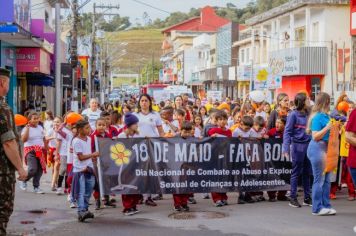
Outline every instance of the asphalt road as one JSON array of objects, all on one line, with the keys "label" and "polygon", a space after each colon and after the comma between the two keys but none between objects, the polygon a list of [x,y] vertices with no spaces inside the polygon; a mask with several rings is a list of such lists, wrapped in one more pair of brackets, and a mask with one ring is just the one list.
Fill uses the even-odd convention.
[{"label": "asphalt road", "polygon": [[49,191],[49,175],[42,179],[42,187],[47,193],[43,195],[36,195],[29,191],[24,193],[16,186],[15,210],[9,224],[8,231],[10,235],[48,235],[61,236],[69,235],[73,236],[82,235],[88,236],[107,235],[133,236],[137,235],[144,236],[155,236],[159,235],[180,236],[186,235],[203,236],[228,235],[246,236],[251,235],[286,235],[291,236],[298,235],[327,236],[332,235],[339,236],[356,235],[353,229],[356,225],[356,201],[347,201],[346,188],[338,195],[338,199],[333,201],[333,206],[339,213],[335,216],[312,216],[310,207],[303,207],[299,209],[290,208],[286,202],[278,202],[274,203],[266,202],[244,205],[236,205],[237,198],[235,193],[229,194],[229,205],[222,208],[214,207],[211,200],[203,200],[200,194],[196,194],[198,205],[191,205],[191,213],[175,216],[184,219],[175,219],[172,215],[173,211],[172,197],[168,195],[164,196],[164,200],[158,201],[159,207],[139,206],[140,213],[129,217],[122,214],[122,208],[120,200],[116,209],[103,209],[95,212],[95,218],[87,223],[78,223],[75,210],[70,209],[65,196],[58,196]]}]

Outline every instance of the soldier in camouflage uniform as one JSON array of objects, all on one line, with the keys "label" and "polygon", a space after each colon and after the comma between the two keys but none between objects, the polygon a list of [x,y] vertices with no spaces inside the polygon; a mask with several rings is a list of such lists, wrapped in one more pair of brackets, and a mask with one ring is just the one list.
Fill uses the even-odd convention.
[{"label": "soldier in camouflage uniform", "polygon": [[16,178],[15,175],[15,171],[18,170],[19,176],[18,180],[24,180],[27,178],[27,174],[23,167],[19,148],[18,135],[15,126],[13,113],[6,102],[4,97],[7,95],[9,88],[9,83],[10,71],[0,68],[0,145],[0,216],[0,235],[6,235],[6,227],[13,210]]}]

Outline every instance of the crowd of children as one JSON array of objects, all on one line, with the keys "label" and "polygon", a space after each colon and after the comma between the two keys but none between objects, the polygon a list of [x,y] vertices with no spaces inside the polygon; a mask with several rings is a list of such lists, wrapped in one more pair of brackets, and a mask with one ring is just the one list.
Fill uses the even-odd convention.
[{"label": "crowd of children", "polygon": [[[310,183],[311,168],[306,151],[311,138],[306,129],[310,106],[306,93],[298,93],[291,107],[288,95],[280,94],[274,107],[265,102],[244,101],[236,104],[225,102],[212,104],[209,100],[207,104],[202,105],[200,99],[193,102],[189,101],[183,96],[177,96],[173,102],[167,102],[161,105],[159,114],[152,109],[152,99],[147,95],[142,95],[137,103],[137,109],[128,104],[124,104],[120,110],[112,110],[113,106],[108,110],[101,111],[97,109],[93,112],[86,110],[81,118],[72,123],[69,118],[74,112],[69,112],[63,117],[54,117],[50,111],[46,112],[46,119],[41,126],[40,116],[34,112],[27,115],[29,122],[22,130],[21,137],[24,144],[24,151],[25,161],[28,166],[28,180],[20,183],[21,189],[26,190],[28,181],[32,178],[33,182],[34,192],[40,194],[44,193],[40,187],[41,176],[50,167],[52,172],[51,190],[60,195],[66,194],[70,207],[78,209],[78,220],[82,222],[89,218],[94,218],[94,214],[89,211],[89,201],[92,194],[95,200],[95,209],[101,209],[101,202],[107,207],[116,207],[115,199],[107,195],[100,199],[100,191],[98,181],[97,158],[100,158],[95,143],[95,137],[108,138],[163,137],[180,137],[184,139],[210,137],[224,137],[265,139],[270,138],[283,139],[283,155],[291,155],[293,164],[290,195],[287,196],[287,191],[267,191],[269,202],[282,201],[289,201],[289,205],[293,207],[301,207],[297,199],[298,180],[303,177],[304,197],[303,205],[311,206]],[[132,215],[138,213],[137,205],[143,202],[151,206],[156,206],[154,199],[162,199],[162,194],[152,199],[150,195],[131,195],[122,195],[123,214]],[[341,164],[338,173],[345,177],[335,180],[330,196],[333,200],[336,196],[336,192],[344,179],[349,188],[349,200],[355,200],[355,189],[347,169],[343,164],[347,154],[342,154]],[[174,211],[189,211],[188,203],[196,203],[193,194],[173,194]],[[239,192],[238,204],[252,203],[265,200],[263,192]],[[228,204],[228,198],[226,193],[214,192],[210,194],[216,207],[222,207]],[[340,115],[347,116],[346,112],[337,110],[334,115],[342,119]],[[209,194],[203,194],[204,199],[210,198]],[[91,119],[86,119],[85,115],[89,115]]]}]

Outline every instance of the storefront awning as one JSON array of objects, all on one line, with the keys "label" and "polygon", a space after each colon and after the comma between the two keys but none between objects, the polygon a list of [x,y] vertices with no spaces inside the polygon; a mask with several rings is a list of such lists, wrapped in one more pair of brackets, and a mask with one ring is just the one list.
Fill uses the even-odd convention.
[{"label": "storefront awning", "polygon": [[27,83],[28,85],[37,86],[54,87],[55,81],[54,82],[54,77],[41,73],[26,73],[26,77]]}]

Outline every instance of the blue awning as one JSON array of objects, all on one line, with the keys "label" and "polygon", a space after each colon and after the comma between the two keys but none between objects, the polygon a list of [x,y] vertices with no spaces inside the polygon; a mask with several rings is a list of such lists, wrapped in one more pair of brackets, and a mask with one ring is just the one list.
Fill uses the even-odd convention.
[{"label": "blue awning", "polygon": [[41,73],[26,73],[26,77],[27,83],[28,85],[37,86],[54,87],[55,84],[54,77]]}]

